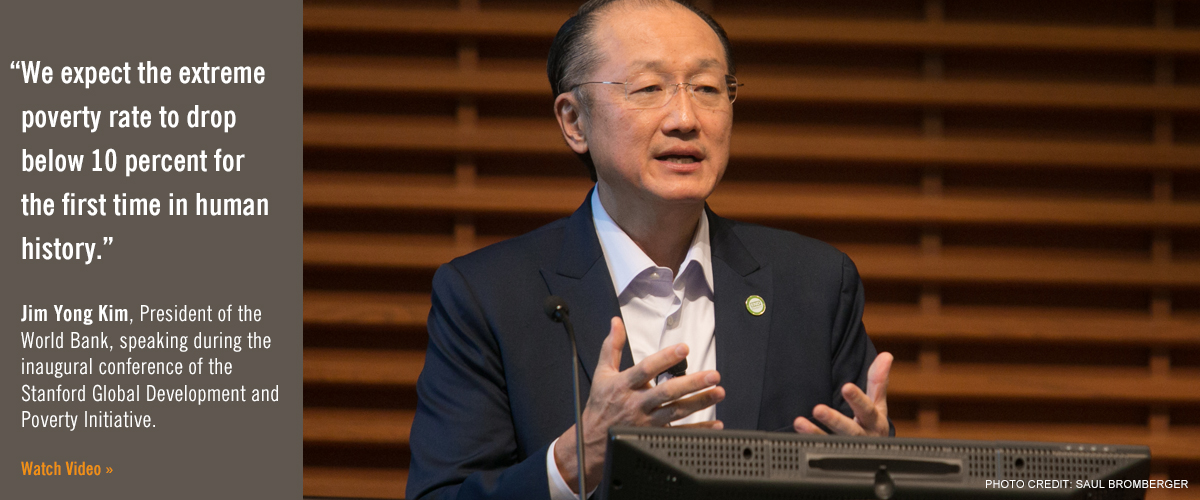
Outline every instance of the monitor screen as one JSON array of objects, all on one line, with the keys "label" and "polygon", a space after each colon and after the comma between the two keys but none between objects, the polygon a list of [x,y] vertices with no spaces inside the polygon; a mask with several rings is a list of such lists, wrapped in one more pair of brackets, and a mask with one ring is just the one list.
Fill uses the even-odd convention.
[{"label": "monitor screen", "polygon": [[1143,499],[1149,478],[1149,448],[1140,446],[1037,442],[982,441],[806,435],[764,432],[615,427],[610,429],[605,473],[600,498],[612,500],[731,499],[809,499],[818,500],[1011,498],[1072,499]]}]

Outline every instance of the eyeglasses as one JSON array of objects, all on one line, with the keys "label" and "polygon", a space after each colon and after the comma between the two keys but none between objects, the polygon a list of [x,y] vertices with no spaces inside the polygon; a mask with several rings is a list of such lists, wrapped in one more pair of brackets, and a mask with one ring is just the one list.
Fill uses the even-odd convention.
[{"label": "eyeglasses", "polygon": [[737,89],[740,85],[734,75],[722,75],[705,73],[693,76],[688,82],[674,83],[675,78],[671,75],[659,73],[641,73],[630,76],[627,82],[596,81],[579,83],[576,87],[589,84],[623,85],[626,99],[634,109],[658,108],[665,105],[677,94],[680,87],[686,87],[689,94],[697,105],[710,109],[722,109],[732,104],[736,100]]}]

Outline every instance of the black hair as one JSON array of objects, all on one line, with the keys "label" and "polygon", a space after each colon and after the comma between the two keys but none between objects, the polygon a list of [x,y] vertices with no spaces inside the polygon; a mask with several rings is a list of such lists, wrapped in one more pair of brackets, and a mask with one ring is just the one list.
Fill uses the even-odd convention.
[{"label": "black hair", "polygon": [[[717,35],[724,50],[729,74],[736,74],[734,60],[730,44],[725,30],[708,14],[685,0],[590,0],[581,6],[577,12],[560,27],[550,48],[547,63],[547,74],[553,97],[574,90],[579,84],[584,76],[598,61],[599,56],[589,39],[594,30],[598,13],[611,5],[621,2],[634,2],[641,5],[651,5],[674,4],[682,6],[700,17]],[[594,164],[589,153],[576,154],[588,169],[592,180],[596,182],[597,176]]]}]

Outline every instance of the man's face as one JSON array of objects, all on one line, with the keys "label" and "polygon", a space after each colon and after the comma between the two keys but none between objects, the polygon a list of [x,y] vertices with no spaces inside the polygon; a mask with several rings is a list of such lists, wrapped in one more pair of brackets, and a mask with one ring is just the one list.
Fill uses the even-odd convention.
[{"label": "man's face", "polygon": [[[701,107],[683,88],[661,108],[635,109],[626,101],[624,88],[619,85],[587,85],[591,106],[584,124],[584,135],[601,183],[605,184],[619,197],[633,196],[652,202],[697,202],[707,198],[723,175],[728,159],[732,120],[732,106],[728,104],[712,109]],[[618,6],[602,13],[592,36],[601,57],[599,65],[585,80],[625,82],[634,74],[649,72],[670,74],[672,83],[684,82],[701,73],[724,75],[728,72],[723,47],[713,30],[694,13],[675,5],[647,7]]]}]

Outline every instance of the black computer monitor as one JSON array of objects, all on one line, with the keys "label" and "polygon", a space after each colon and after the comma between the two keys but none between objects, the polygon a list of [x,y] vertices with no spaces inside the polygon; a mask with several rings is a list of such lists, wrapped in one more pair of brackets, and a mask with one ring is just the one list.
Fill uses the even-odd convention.
[{"label": "black computer monitor", "polygon": [[610,428],[606,467],[599,498],[610,500],[796,499],[831,500],[900,499],[1143,499],[1149,476],[1149,449],[1144,446],[1104,445],[1071,443],[1021,442],[799,435],[787,433],[646,428]]}]

